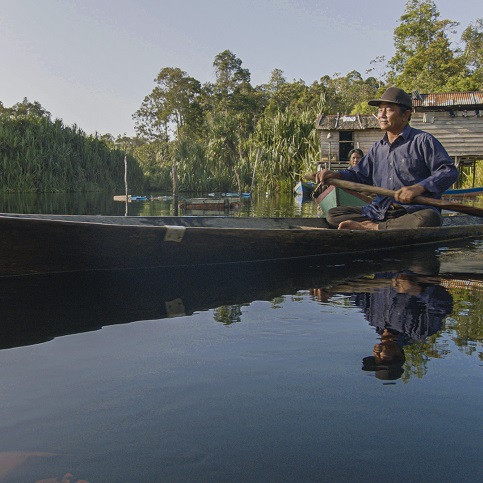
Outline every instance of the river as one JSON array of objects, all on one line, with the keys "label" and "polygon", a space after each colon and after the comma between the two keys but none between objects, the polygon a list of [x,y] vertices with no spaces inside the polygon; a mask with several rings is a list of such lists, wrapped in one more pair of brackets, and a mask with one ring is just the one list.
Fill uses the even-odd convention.
[{"label": "river", "polygon": [[[368,481],[376,480],[441,482],[477,481],[482,473],[481,402],[483,398],[483,239],[463,243],[350,257],[334,256],[304,261],[171,270],[162,269],[0,278],[0,386],[0,482],[127,482]],[[76,195],[4,195],[2,211],[35,213],[124,214],[126,206],[102,194]],[[318,216],[315,202],[302,203],[291,197],[262,197],[245,201],[232,216]],[[172,199],[132,202],[127,207],[129,215],[167,215],[173,211]]]}]

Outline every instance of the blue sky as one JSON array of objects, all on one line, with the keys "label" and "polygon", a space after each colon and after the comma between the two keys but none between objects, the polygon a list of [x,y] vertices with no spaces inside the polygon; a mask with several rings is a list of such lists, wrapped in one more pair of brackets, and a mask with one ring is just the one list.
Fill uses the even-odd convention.
[{"label": "blue sky", "polygon": [[[355,69],[365,77],[370,61],[383,54],[388,60],[394,53],[393,32],[404,10],[406,0],[109,0],[0,0],[0,100],[7,108],[26,97],[31,101],[37,101],[56,118],[61,118],[66,125],[76,124],[88,134],[95,132],[134,136],[134,124],[132,116],[155,85],[153,80],[163,67],[178,67],[203,83],[215,80],[212,64],[216,55],[227,49],[233,52],[251,73],[252,85],[267,83],[274,68],[282,69],[287,80],[302,79],[309,85],[324,75],[345,74]],[[469,23],[483,16],[480,0],[435,0],[442,17],[460,22],[457,39]]]}]

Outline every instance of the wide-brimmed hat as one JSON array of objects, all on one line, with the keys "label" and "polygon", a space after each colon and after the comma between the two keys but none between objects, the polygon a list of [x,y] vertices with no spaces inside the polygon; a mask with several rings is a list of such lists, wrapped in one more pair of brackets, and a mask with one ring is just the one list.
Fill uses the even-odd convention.
[{"label": "wide-brimmed hat", "polygon": [[374,99],[369,101],[368,104],[372,106],[379,106],[381,103],[386,102],[392,103],[404,106],[411,110],[412,110],[412,100],[411,96],[401,89],[396,87],[389,87],[383,94],[380,99]]}]

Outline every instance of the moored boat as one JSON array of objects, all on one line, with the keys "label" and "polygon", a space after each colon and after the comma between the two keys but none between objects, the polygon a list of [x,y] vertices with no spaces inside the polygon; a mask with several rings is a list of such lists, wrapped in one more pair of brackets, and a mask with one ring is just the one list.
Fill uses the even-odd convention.
[{"label": "moored boat", "polygon": [[473,187],[475,188],[455,189],[451,189],[447,190],[442,194],[443,198],[462,197],[476,197],[482,195],[483,195],[483,187]]},{"label": "moored boat", "polygon": [[212,211],[227,212],[231,210],[235,210],[241,207],[240,199],[232,198],[225,198],[221,199],[211,198],[192,198],[183,200],[179,204],[179,208],[183,211],[190,211],[194,210],[199,211]]},{"label": "moored boat", "polygon": [[[151,197],[147,196],[143,196],[139,195],[140,196],[132,195],[127,195],[127,200],[128,202],[137,201],[147,201],[151,200]],[[126,202],[126,195],[115,195],[113,199],[116,201]]]},{"label": "moored boat", "polygon": [[311,196],[315,189],[316,185],[314,182],[311,182],[299,181],[296,185],[294,189],[294,194],[307,198]]},{"label": "moored boat", "polygon": [[0,276],[36,273],[180,266],[194,266],[212,264],[300,258],[330,254],[354,253],[425,244],[432,244],[483,236],[483,225],[480,217],[462,216],[445,216],[445,226],[402,230],[366,231],[332,230],[327,228],[326,220],[319,218],[268,218],[217,216],[209,217],[188,216],[148,217],[64,215],[0,214]]}]

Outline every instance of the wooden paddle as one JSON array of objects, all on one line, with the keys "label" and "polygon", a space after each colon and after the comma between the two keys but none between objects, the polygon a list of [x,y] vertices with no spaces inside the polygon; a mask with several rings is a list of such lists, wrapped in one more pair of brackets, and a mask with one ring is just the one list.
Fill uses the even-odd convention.
[{"label": "wooden paddle", "polygon": [[[441,200],[420,196],[416,196],[412,202],[418,204],[433,206],[442,209],[459,212],[479,217],[483,217],[483,209],[468,205],[457,203],[448,202]],[[324,183],[334,186],[355,191],[370,193],[394,198],[396,191],[384,188],[347,181],[342,180],[335,178],[327,178]]]}]

